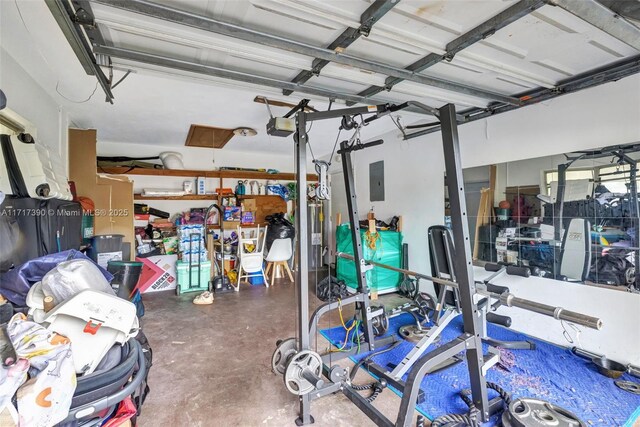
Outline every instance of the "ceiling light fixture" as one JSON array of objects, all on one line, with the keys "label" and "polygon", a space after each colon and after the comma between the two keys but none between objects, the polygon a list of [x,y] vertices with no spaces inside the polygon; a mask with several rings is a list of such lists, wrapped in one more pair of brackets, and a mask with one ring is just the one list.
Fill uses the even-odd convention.
[{"label": "ceiling light fixture", "polygon": [[234,129],[233,133],[236,135],[240,136],[247,137],[255,136],[257,133],[256,129],[245,127],[242,127]]}]

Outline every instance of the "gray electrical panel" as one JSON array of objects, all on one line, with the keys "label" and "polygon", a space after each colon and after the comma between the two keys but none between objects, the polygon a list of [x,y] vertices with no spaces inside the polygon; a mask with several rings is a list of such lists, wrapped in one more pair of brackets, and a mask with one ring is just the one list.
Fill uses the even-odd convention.
[{"label": "gray electrical panel", "polygon": [[370,202],[379,201],[385,201],[384,182],[384,161],[377,161],[379,162],[370,163],[369,168],[370,194]]}]

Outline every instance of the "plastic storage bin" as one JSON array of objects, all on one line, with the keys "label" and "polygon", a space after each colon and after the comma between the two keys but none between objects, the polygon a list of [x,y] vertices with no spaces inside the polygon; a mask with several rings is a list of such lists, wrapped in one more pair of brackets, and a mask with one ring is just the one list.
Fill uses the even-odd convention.
[{"label": "plastic storage bin", "polygon": [[262,273],[261,272],[257,272],[255,273],[251,273],[249,276],[249,280],[250,284],[256,286],[260,285],[264,285],[264,277]]},{"label": "plastic storage bin", "polygon": [[209,283],[211,276],[211,262],[209,261],[202,262],[198,264],[196,263],[190,264],[184,261],[177,261],[176,265],[177,277],[176,295],[183,293],[209,290]]},{"label": "plastic storage bin", "polygon": [[111,234],[109,235],[96,235],[91,238],[91,245],[88,250],[88,255],[102,267],[107,268],[109,261],[123,260],[123,243],[124,235],[116,234]]}]

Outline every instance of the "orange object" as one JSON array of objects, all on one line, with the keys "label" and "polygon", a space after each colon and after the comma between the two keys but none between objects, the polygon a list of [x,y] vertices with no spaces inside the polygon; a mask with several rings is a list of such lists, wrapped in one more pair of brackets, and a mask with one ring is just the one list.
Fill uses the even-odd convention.
[{"label": "orange object", "polygon": [[93,200],[87,197],[81,196],[79,198],[78,196],[78,201],[81,205],[83,212],[89,214],[93,213],[95,209],[95,205]]},{"label": "orange object", "polygon": [[216,188],[216,194],[221,195],[233,195],[234,193],[233,189],[231,188]]},{"label": "orange object", "polygon": [[498,207],[501,209],[510,209],[511,207],[511,205],[509,201],[505,200],[501,201],[500,200]]},{"label": "orange object", "polygon": [[48,400],[47,399],[51,393],[52,392],[51,387],[47,387],[38,394],[36,398],[36,404],[42,407],[43,407],[47,408],[52,406],[52,402]]}]

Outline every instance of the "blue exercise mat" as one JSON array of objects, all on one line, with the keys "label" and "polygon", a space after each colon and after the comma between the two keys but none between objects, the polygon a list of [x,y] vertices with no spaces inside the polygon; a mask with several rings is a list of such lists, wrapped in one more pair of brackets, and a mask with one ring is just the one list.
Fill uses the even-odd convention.
[{"label": "blue exercise mat", "polygon": [[[487,380],[499,385],[515,397],[531,397],[549,401],[571,411],[590,426],[612,427],[617,426],[631,427],[640,416],[640,396],[619,389],[612,380],[601,375],[591,362],[573,355],[569,350],[496,325],[488,324],[488,335],[494,339],[506,341],[533,341],[536,346],[536,350],[512,350],[500,349],[502,362],[488,371]],[[418,405],[418,411],[430,419],[449,413],[464,413],[469,409],[459,397],[459,391],[470,387],[466,360],[445,370],[425,376],[421,385],[426,397],[424,402]],[[402,342],[399,346],[388,352],[373,357],[374,362],[390,370],[401,361],[414,345],[409,342]],[[430,350],[454,339],[463,332],[462,319],[459,315],[445,329],[439,342],[431,345]],[[345,330],[342,326],[320,331],[334,346],[341,347],[345,339]],[[388,335],[397,332],[399,327],[416,321],[408,314],[403,314],[390,320]],[[369,354],[363,353],[351,358],[355,363]],[[626,373],[621,379],[639,382]],[[497,394],[489,389],[489,396],[493,397]],[[349,343],[344,348],[348,348],[353,344]],[[485,353],[489,346],[484,345]],[[350,333],[348,340],[353,340]]]}]

